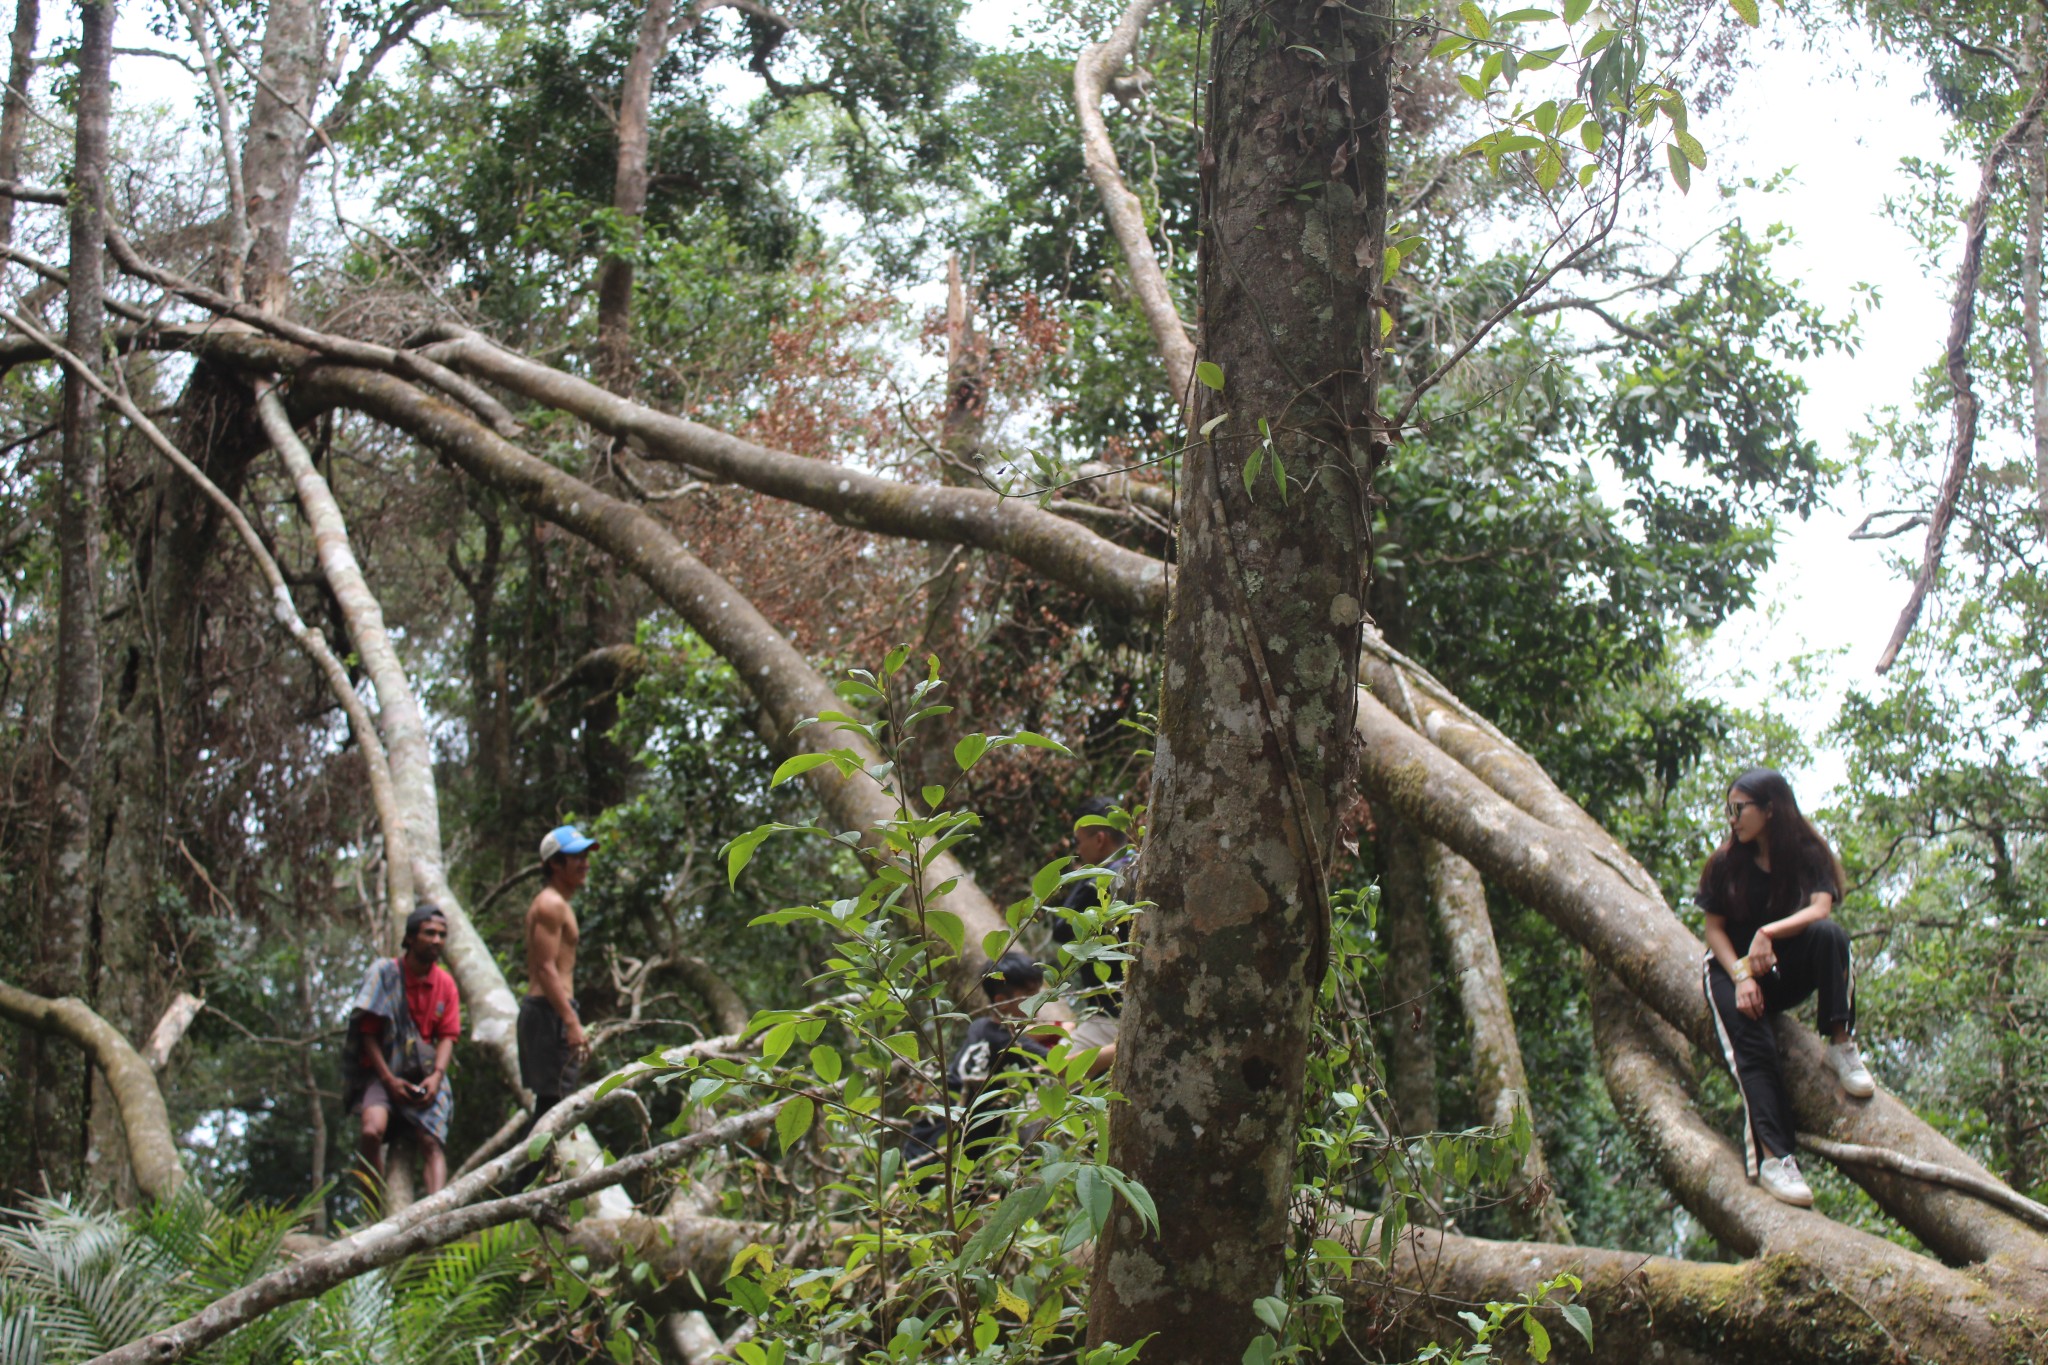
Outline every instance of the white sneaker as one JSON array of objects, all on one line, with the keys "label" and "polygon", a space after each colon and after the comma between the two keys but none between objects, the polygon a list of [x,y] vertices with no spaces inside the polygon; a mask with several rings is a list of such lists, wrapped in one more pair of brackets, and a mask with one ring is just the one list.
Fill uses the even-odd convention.
[{"label": "white sneaker", "polygon": [[1766,1191],[1780,1201],[1800,1207],[1811,1207],[1814,1201],[1812,1192],[1804,1180],[1791,1156],[1780,1158],[1766,1158],[1759,1165],[1759,1182]]},{"label": "white sneaker", "polygon": [[1828,1045],[1829,1058],[1844,1090],[1853,1098],[1870,1098],[1875,1092],[1874,1081],[1852,1038],[1841,1043]]}]

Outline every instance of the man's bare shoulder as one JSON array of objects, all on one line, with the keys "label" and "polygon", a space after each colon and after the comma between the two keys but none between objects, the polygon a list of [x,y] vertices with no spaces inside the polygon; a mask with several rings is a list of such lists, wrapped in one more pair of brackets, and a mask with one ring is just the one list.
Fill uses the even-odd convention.
[{"label": "man's bare shoulder", "polygon": [[539,925],[557,926],[568,922],[572,912],[566,899],[553,886],[546,886],[536,895],[526,914],[526,923],[529,928]]}]

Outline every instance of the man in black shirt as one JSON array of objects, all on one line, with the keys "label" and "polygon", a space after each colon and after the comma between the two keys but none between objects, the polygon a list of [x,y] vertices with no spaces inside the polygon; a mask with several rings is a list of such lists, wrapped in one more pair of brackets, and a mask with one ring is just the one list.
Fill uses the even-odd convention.
[{"label": "man in black shirt", "polygon": [[[948,1065],[945,1080],[949,1099],[960,1106],[952,1112],[965,1131],[960,1138],[971,1153],[978,1153],[992,1143],[1014,1098],[1008,1087],[990,1084],[1005,1073],[1037,1066],[1049,1052],[1051,1043],[1019,1032],[1018,1026],[1026,1022],[1023,1003],[1043,987],[1045,971],[1022,952],[1010,951],[992,966],[982,985],[992,1011],[975,1018]],[[945,1143],[946,1119],[929,1113],[915,1120],[904,1150],[906,1168],[938,1160]]]}]

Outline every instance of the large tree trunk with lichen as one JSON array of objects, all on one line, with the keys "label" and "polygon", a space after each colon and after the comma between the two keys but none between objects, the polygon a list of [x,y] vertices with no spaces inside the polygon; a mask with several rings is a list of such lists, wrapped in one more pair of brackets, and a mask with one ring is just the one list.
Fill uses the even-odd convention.
[{"label": "large tree trunk with lichen", "polygon": [[[1168,632],[1149,838],[1139,867],[1139,891],[1151,905],[1140,926],[1114,1083],[1129,1101],[1113,1112],[1110,1160],[1152,1191],[1159,1225],[1148,1230],[1128,1206],[1113,1212],[1096,1259],[1089,1335],[1095,1342],[1153,1339],[1148,1352],[1163,1360],[1237,1362],[1260,1329],[1251,1307],[1280,1276],[1311,1013],[1329,953],[1327,862],[1349,785],[1347,743],[1333,740],[1354,708],[1352,678],[1365,592],[1368,487],[1374,451],[1375,270],[1381,253],[1389,31],[1376,12],[1316,5],[1227,3],[1216,14],[1201,283],[1206,350],[1224,379],[1200,392],[1196,421],[1219,418],[1213,437],[1188,452],[1182,556]],[[1283,350],[1269,328],[1274,317],[1289,319]]]}]

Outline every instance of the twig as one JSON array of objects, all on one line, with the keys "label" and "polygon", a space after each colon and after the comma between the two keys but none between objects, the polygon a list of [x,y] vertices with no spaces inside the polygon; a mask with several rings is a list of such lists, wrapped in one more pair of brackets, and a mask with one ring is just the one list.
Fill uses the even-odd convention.
[{"label": "twig", "polygon": [[1831,1161],[1887,1170],[1899,1175],[1964,1191],[2048,1230],[2048,1208],[1994,1180],[1885,1149],[1857,1144],[1843,1143],[1801,1132],[1796,1142]]}]

